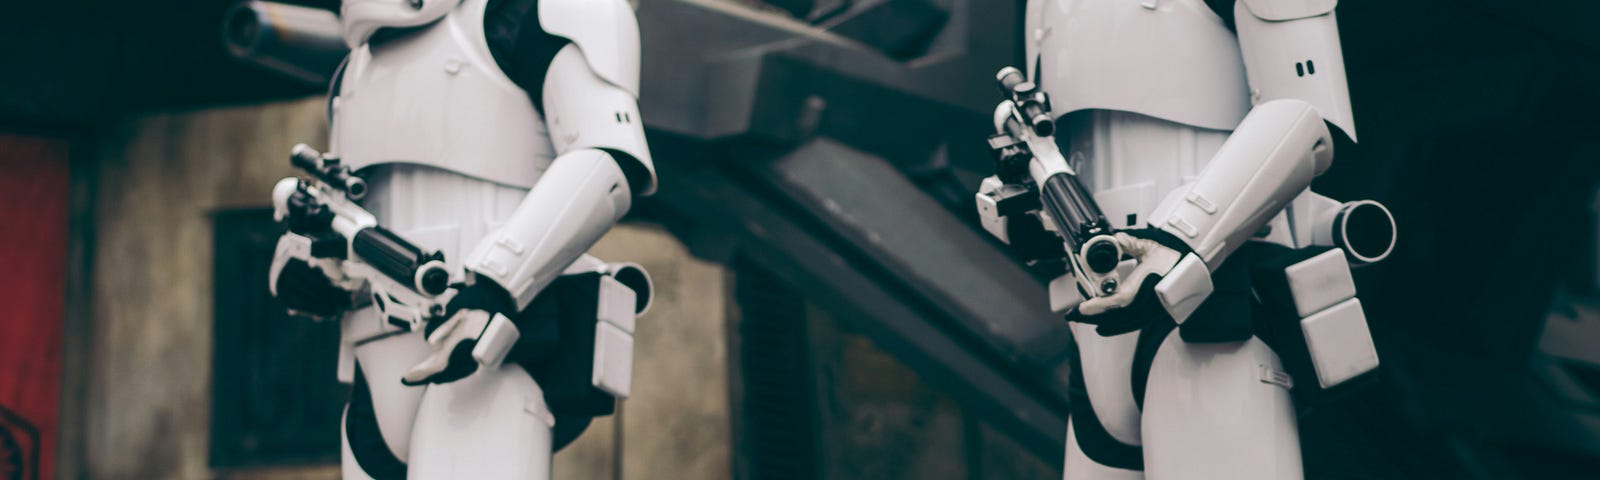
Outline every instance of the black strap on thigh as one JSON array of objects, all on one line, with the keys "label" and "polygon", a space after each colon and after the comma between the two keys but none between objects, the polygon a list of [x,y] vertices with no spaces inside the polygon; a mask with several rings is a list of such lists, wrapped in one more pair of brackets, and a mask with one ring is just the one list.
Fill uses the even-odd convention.
[{"label": "black strap on thigh", "polygon": [[1260,248],[1267,245],[1252,242],[1240,248],[1212,274],[1214,291],[1185,321],[1183,325],[1177,325],[1167,316],[1145,326],[1140,332],[1135,348],[1130,377],[1134,398],[1141,411],[1154,358],[1162,344],[1173,331],[1177,330],[1182,341],[1194,343],[1218,343],[1247,341],[1256,334],[1258,315],[1254,310],[1251,269]]},{"label": "black strap on thigh", "polygon": [[562,275],[548,286],[513,320],[522,334],[506,359],[523,367],[540,386],[546,403],[556,421],[552,434],[552,451],[558,451],[576,439],[591,422],[593,417],[611,415],[615,411],[616,398],[592,385],[601,274],[596,273]]},{"label": "black strap on thigh", "polygon": [[370,391],[358,362],[355,369],[355,382],[347,408],[345,419],[345,434],[358,466],[368,475],[377,480],[404,480],[407,474],[407,466],[395,456],[386,444],[380,432],[372,402]]},{"label": "black strap on thigh", "polygon": [[1098,464],[1114,468],[1142,471],[1144,467],[1141,447],[1126,444],[1117,440],[1106,431],[1095,413],[1086,390],[1082,372],[1082,365],[1076,347],[1071,352],[1073,368],[1069,376],[1068,396],[1074,436],[1078,443],[1079,447],[1088,458]]},{"label": "black strap on thigh", "polygon": [[1136,342],[1130,373],[1130,385],[1136,405],[1142,411],[1144,397],[1150,372],[1153,365],[1153,361],[1161,345],[1177,326],[1169,318],[1164,318],[1160,321],[1151,323],[1142,329]]}]

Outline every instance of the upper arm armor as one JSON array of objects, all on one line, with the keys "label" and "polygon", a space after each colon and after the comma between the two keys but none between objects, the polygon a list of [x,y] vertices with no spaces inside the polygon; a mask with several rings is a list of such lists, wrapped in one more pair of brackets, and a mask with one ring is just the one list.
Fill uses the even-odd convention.
[{"label": "upper arm armor", "polygon": [[637,20],[631,7],[625,0],[541,0],[538,7],[541,26],[547,33],[567,39],[580,50],[590,66],[598,76],[637,97],[639,93],[640,61],[640,44]]},{"label": "upper arm armor", "polygon": [[632,93],[600,76],[592,61],[586,61],[587,52],[574,45],[567,45],[556,54],[547,72],[542,94],[546,124],[556,152],[563,154],[585,148],[607,150],[627,175],[631,191],[640,196],[652,194],[656,187],[656,178],[652,160],[645,137],[636,98]]},{"label": "upper arm armor", "polygon": [[1258,105],[1276,99],[1295,99],[1311,103],[1323,118],[1354,140],[1356,136],[1339,36],[1334,11],[1336,0],[1240,0],[1234,11],[1237,32],[1253,103]]}]

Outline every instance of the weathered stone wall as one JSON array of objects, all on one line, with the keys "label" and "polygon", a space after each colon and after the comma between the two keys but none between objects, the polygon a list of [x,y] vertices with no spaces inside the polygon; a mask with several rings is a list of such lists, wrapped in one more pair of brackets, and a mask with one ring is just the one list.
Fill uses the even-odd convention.
[{"label": "weathered stone wall", "polygon": [[[284,154],[297,141],[319,146],[327,132],[323,102],[310,98],[304,101],[149,115],[124,121],[102,138],[98,158],[88,173],[94,186],[91,301],[87,335],[92,338],[85,376],[82,463],[75,477],[115,479],[337,478],[337,470],[328,466],[218,472],[207,467],[213,348],[212,259],[213,231],[209,215],[224,208],[266,206],[273,182],[291,174]],[[557,478],[660,478],[663,471],[677,478],[727,478],[730,468],[724,316],[727,273],[719,266],[690,258],[684,247],[661,229],[645,225],[623,225],[604,237],[593,253],[608,260],[633,260],[648,268],[657,282],[656,304],[638,326],[633,398],[626,402],[619,428],[616,419],[599,419],[581,440],[556,457]]]},{"label": "weathered stone wall", "polygon": [[84,418],[86,474],[92,478],[123,479],[167,478],[196,479],[212,477],[207,467],[213,315],[210,212],[226,207],[266,205],[273,182],[291,173],[284,156],[286,146],[327,137],[322,102],[306,101],[271,105],[152,115],[122,122],[102,140],[95,179],[95,232],[90,333],[93,337]]}]

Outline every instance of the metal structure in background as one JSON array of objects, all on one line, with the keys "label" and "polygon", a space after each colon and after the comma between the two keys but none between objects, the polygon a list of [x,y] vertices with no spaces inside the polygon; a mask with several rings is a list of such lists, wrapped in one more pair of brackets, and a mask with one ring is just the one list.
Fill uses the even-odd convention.
[{"label": "metal structure in background", "polygon": [[1066,349],[1071,345],[1064,323],[1052,322],[1042,286],[972,228],[970,187],[992,166],[982,136],[992,107],[990,74],[1017,55],[1015,5],[964,1],[788,2],[790,9],[817,24],[765,15],[734,5],[703,0],[640,1],[639,14],[644,51],[642,108],[667,186],[644,209],[662,220],[700,256],[727,262],[736,253],[780,278],[835,317],[851,322],[891,353],[1043,458],[1055,462],[1064,445]]},{"label": "metal structure in background", "polygon": [[1043,286],[980,234],[970,218],[971,187],[992,165],[983,136],[992,107],[992,72],[1016,59],[1016,9],[1010,4],[908,0],[858,2],[830,15],[807,14],[817,25],[760,14],[738,6],[701,0],[640,1],[639,14],[644,51],[642,108],[665,187],[646,207],[701,256],[727,262],[736,253],[772,273],[837,318],[850,322],[926,378],[1043,458],[1056,463],[1064,446],[1067,329],[1048,312]]},{"label": "metal structure in background", "polygon": [[223,42],[232,56],[248,60],[262,67],[313,85],[323,86],[329,83],[348,50],[341,35],[342,30],[336,13],[330,10],[289,4],[262,2],[241,2],[226,13],[222,25]]}]

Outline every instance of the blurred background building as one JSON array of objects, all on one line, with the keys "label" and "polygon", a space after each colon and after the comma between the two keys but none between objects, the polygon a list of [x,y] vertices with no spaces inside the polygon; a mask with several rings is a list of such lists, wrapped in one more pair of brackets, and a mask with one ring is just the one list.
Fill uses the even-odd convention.
[{"label": "blurred background building", "polygon": [[[1071,342],[1064,324],[1046,312],[1041,280],[977,228],[971,192],[992,169],[985,144],[996,69],[1021,62],[1021,1],[958,0],[637,0],[644,51],[642,109],[664,186],[595,247],[597,256],[645,264],[659,286],[656,307],[640,322],[634,396],[556,457],[556,478],[1060,478]],[[0,419],[0,480],[55,478],[336,478],[337,417],[347,391],[334,381],[336,327],[286,318],[265,292],[265,272],[277,231],[266,205],[272,182],[291,173],[285,155],[295,142],[326,146],[325,88],[236,61],[222,48],[223,15],[235,0],[7,2],[0,18],[0,266]],[[1337,162],[1316,188],[1336,198],[1375,198],[1390,206],[1400,223],[1400,245],[1390,261],[1356,272],[1385,367],[1379,385],[1301,417],[1306,462],[1311,478],[1591,478],[1600,468],[1600,195],[1600,92],[1600,6],[1577,0],[1349,1],[1338,10],[1361,144],[1337,144]],[[336,1],[294,2],[334,10]]]}]

